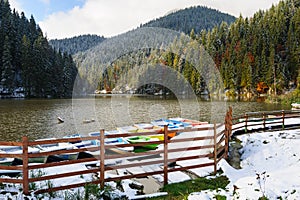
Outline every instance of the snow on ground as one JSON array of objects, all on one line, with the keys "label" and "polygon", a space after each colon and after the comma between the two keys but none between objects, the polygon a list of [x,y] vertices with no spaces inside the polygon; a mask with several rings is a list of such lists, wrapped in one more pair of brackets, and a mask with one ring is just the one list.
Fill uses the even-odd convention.
[{"label": "snow on ground", "polygon": [[[291,200],[300,199],[300,130],[287,130],[247,134],[238,136],[242,143],[241,169],[233,169],[225,160],[221,160],[218,166],[230,180],[230,183],[225,190],[208,191],[210,190],[196,192],[189,195],[188,200],[200,200],[213,199],[217,195],[222,195],[227,197],[227,199],[244,199],[255,200],[264,195],[270,199],[286,199]],[[115,191],[126,196],[130,199],[139,198],[136,193],[137,191],[129,187],[130,180],[121,181],[126,192]],[[54,185],[63,185],[72,182],[80,182],[93,178],[90,176],[84,175],[61,180],[57,179]],[[169,183],[174,182],[178,182],[190,179],[186,174],[179,172],[169,174]],[[212,167],[208,167],[191,170],[191,171],[201,176],[205,176],[214,171]],[[17,195],[13,196],[9,194],[0,194],[0,200],[13,199],[24,199],[19,192]],[[48,175],[59,171],[61,172],[65,170],[70,171],[70,168],[64,169],[46,168],[44,172]],[[75,165],[71,168],[76,171],[85,167],[81,165]],[[176,164],[184,166],[190,164],[186,161],[181,161]],[[151,167],[144,167],[135,170],[149,171]],[[105,173],[105,177],[114,177],[116,174]],[[200,163],[209,161],[205,158],[197,160]],[[162,176],[158,174],[155,178],[162,182]],[[162,166],[156,165],[152,168],[159,168]],[[157,193],[153,196],[163,194]],[[109,183],[114,187],[113,183]],[[60,200],[60,197],[55,199]]]},{"label": "snow on ground", "polygon": [[203,191],[189,195],[189,200],[212,199],[217,194],[225,196],[229,199],[243,199],[256,200],[264,195],[269,199],[286,199],[293,200],[300,199],[300,175],[299,171],[300,167],[300,130],[281,130],[283,131],[257,133],[242,135],[237,137],[242,141],[243,148],[241,150],[241,165],[242,169],[233,169],[224,159],[219,163],[219,167],[223,170],[225,175],[230,179],[230,183],[225,190],[213,191]]}]

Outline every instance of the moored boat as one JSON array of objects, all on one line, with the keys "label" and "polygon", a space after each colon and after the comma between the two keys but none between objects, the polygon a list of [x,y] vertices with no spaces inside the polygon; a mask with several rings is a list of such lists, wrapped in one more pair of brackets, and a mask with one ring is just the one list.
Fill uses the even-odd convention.
[{"label": "moored boat", "polygon": [[[157,138],[153,138],[146,136],[135,136],[131,137],[128,137],[125,139],[129,142],[133,144],[142,143],[146,142],[159,141],[159,139]],[[150,150],[155,150],[158,146],[160,144],[144,144],[146,145],[142,145],[142,147]]]},{"label": "moored boat", "polygon": [[[0,150],[8,154],[23,154],[23,150],[21,146],[0,146]],[[38,156],[40,157],[29,158],[28,162],[31,163],[46,163],[47,159],[47,156]],[[38,153],[41,151],[37,148],[33,147],[28,147],[28,153]]]},{"label": "moored boat", "polygon": [[296,109],[300,109],[300,102],[296,102],[291,104],[292,108]]},{"label": "moored boat", "polygon": [[[41,152],[48,152],[62,150],[68,150],[75,149],[78,148],[73,145],[74,144],[67,143],[54,143],[50,144],[42,144],[37,146],[37,147],[40,151]],[[78,157],[78,152],[73,152],[75,153],[70,153],[60,154],[54,155],[57,157],[64,160],[76,160]],[[47,138],[45,139],[39,140],[37,141],[42,141],[55,139],[57,138]]]}]

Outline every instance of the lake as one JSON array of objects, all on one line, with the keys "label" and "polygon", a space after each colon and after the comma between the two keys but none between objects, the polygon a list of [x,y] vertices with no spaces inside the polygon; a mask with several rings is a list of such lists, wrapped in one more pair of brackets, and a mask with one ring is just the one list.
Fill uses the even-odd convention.
[{"label": "lake", "polygon": [[[24,135],[28,136],[31,140],[52,137],[60,138],[66,135],[77,133],[87,136],[89,132],[99,131],[101,129],[112,130],[118,127],[129,125],[136,123],[148,123],[155,119],[175,117],[182,117],[204,121],[215,122],[223,122],[226,110],[229,106],[233,106],[233,115],[241,114],[251,111],[262,111],[290,109],[290,106],[285,106],[273,104],[267,104],[263,102],[235,102],[213,101],[207,101],[199,99],[186,99],[182,98],[176,99],[166,99],[159,97],[111,96],[94,98],[96,97],[76,99],[4,99],[0,100],[0,136],[2,141],[20,141]],[[64,123],[58,123],[57,117],[64,119]],[[94,121],[90,123],[84,123]]]}]

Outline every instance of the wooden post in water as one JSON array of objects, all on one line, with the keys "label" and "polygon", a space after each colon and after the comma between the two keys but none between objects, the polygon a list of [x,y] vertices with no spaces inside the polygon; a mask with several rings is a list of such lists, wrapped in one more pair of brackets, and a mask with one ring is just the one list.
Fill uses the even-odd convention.
[{"label": "wooden post in water", "polygon": [[105,133],[104,129],[101,129],[100,132],[100,186],[102,190],[104,189],[105,175],[105,147],[104,136],[105,138],[104,133]]},{"label": "wooden post in water", "polygon": [[29,181],[28,164],[28,137],[26,136],[25,135],[22,139],[23,147],[22,145],[23,153],[23,192],[25,195],[29,195]]},{"label": "wooden post in water", "polygon": [[217,150],[218,152],[217,147],[217,136],[216,123],[214,123],[214,174],[218,173],[217,172]]},{"label": "wooden post in water", "polygon": [[168,183],[168,125],[164,125],[164,185],[167,185]]}]

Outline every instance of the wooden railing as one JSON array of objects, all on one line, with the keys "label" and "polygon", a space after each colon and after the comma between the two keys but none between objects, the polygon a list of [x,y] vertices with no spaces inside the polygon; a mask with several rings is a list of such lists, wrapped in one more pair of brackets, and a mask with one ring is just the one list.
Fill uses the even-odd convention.
[{"label": "wooden railing", "polygon": [[[20,170],[23,174],[21,178],[0,178],[0,183],[13,183],[22,184],[24,194],[28,194],[32,191],[36,194],[52,192],[84,186],[87,184],[100,184],[103,189],[105,182],[142,177],[160,174],[163,174],[164,184],[168,184],[168,172],[181,171],[209,166],[213,166],[215,174],[217,170],[217,163],[223,158],[227,158],[228,150],[229,138],[231,134],[231,120],[232,110],[230,109],[226,115],[225,120],[226,124],[215,124],[212,126],[179,130],[180,134],[189,133],[191,137],[169,139],[168,135],[175,130],[169,131],[167,126],[164,127],[164,140],[131,144],[108,145],[104,143],[105,138],[123,137],[143,135],[153,135],[158,133],[150,132],[110,135],[105,135],[102,129],[99,137],[91,137],[69,138],[51,140],[33,141],[28,141],[28,137],[23,137],[22,142],[0,142],[0,146],[18,146],[22,147],[23,154],[12,154],[4,153],[0,154],[0,158],[17,158],[22,159],[23,163],[19,166],[0,166],[0,170]],[[77,183],[61,186],[56,186],[49,188],[43,188],[33,191],[29,190],[29,184],[40,181],[50,181],[55,179],[81,175],[84,174],[98,174],[100,178],[87,182]],[[29,147],[33,147],[44,144],[69,143],[84,141],[90,140],[100,140],[100,146],[66,150],[60,150],[47,152],[31,153],[28,150]],[[100,151],[99,155],[94,157],[48,163],[37,164],[31,165],[29,162],[30,158],[35,158],[43,156],[48,156],[69,153],[78,153],[87,151]],[[95,161],[100,165],[96,167],[79,171],[72,171],[64,173],[59,173],[51,175],[45,175],[38,177],[30,177],[30,171],[47,168],[63,166],[80,163],[87,163]],[[132,167],[143,166],[147,165],[162,165],[162,169],[136,174],[125,174],[114,177],[105,177],[105,172],[122,169],[125,170]],[[153,150],[145,152],[135,153],[116,150],[118,148],[134,146],[134,147],[147,145],[149,144],[159,144],[163,147],[158,150]],[[170,163],[187,160],[197,160],[201,158],[210,158],[211,162],[190,164],[189,166],[179,166],[175,168],[169,167]],[[140,159],[138,162],[123,163],[110,165],[104,164],[111,160],[115,159],[126,160]],[[185,144],[191,142],[204,143],[200,145],[184,146],[181,148],[171,148],[172,144],[181,143]],[[199,154],[170,157],[172,153],[180,154],[198,150]],[[109,150],[112,151],[118,151],[118,153],[110,154],[104,153]],[[197,135],[193,134],[197,131]]]},{"label": "wooden railing", "polygon": [[232,120],[232,126],[233,124],[232,130],[234,134],[240,134],[258,131],[263,130],[267,130],[271,129],[274,130],[299,127],[300,125],[299,123],[295,122],[290,123],[286,123],[287,119],[295,118],[300,118],[300,110],[280,110],[278,111],[272,111],[250,112],[243,114],[245,115],[235,116]]}]

